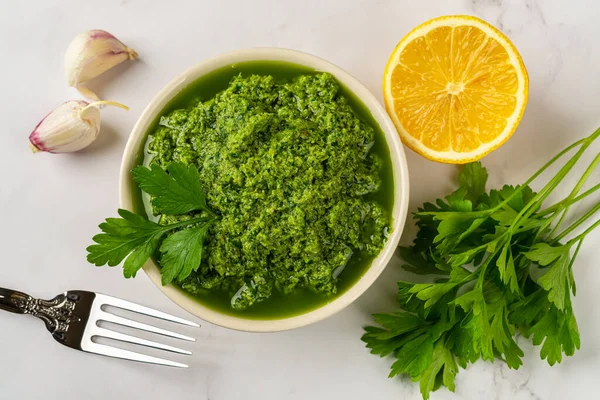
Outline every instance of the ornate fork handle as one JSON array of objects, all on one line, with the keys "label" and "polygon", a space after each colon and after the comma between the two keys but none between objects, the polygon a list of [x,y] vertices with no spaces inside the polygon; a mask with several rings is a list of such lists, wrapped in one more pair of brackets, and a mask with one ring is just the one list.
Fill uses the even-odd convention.
[{"label": "ornate fork handle", "polygon": [[71,321],[77,318],[73,313],[75,306],[75,302],[69,299],[63,294],[57,296],[51,300],[43,300],[34,298],[22,292],[6,289],[0,287],[0,309],[19,314],[29,314],[37,317],[43,320],[48,330],[52,333],[66,332]]}]

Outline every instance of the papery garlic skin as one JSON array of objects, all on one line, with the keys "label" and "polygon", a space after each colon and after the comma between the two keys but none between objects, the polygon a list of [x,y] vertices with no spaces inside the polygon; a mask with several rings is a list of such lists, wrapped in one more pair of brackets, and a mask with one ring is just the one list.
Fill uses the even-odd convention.
[{"label": "papery garlic skin", "polygon": [[100,111],[96,106],[88,107],[89,103],[81,100],[75,100],[66,102],[54,110],[43,119],[39,123],[29,137],[30,144],[34,152],[40,151],[54,153],[65,153],[78,151],[86,147],[96,139],[100,130]]},{"label": "papery garlic skin", "polygon": [[103,30],[90,30],[77,35],[71,42],[65,55],[65,66],[68,85],[75,87],[79,86],[94,78],[126,60],[132,60],[137,57],[137,53],[132,49],[126,46],[111,34]]}]

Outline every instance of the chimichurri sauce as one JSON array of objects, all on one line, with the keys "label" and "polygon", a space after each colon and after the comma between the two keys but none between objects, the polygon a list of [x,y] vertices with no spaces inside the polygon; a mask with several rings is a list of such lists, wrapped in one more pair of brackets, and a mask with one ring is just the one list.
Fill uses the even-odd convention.
[{"label": "chimichurri sauce", "polygon": [[[385,244],[391,222],[393,187],[391,160],[383,133],[364,105],[330,75],[292,64],[268,61],[243,63],[217,70],[192,83],[167,104],[149,130],[144,162],[166,167],[171,162],[178,161],[198,168],[209,207],[222,217],[210,228],[205,240],[202,262],[198,270],[178,285],[189,295],[208,307],[234,316],[256,319],[285,318],[315,309],[343,293],[361,277]],[[186,216],[164,216],[158,216],[159,223],[169,223]],[[136,192],[137,204],[141,204],[141,194]]]}]

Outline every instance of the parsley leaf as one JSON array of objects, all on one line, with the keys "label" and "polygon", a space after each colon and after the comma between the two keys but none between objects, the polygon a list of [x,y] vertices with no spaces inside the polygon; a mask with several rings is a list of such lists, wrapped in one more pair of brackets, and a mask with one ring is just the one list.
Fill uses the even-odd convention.
[{"label": "parsley leaf", "polygon": [[98,225],[103,233],[97,235],[92,238],[97,244],[92,245],[87,248],[88,253],[87,260],[97,266],[107,265],[115,266],[121,263],[127,257],[124,272],[125,278],[134,277],[147,259],[153,255],[158,247],[159,241],[163,235],[171,229],[169,226],[163,226],[148,220],[127,210],[119,209],[118,213],[122,218],[107,218],[105,222]]},{"label": "parsley leaf", "polygon": [[554,247],[546,243],[535,243],[528,252],[523,253],[527,258],[538,263],[541,266],[547,266],[553,263],[557,260],[565,256],[565,250],[567,251],[570,249],[567,249],[563,246]]},{"label": "parsley leaf", "polygon": [[563,310],[570,301],[570,296],[569,292],[573,281],[571,268],[570,245],[564,245],[553,247],[546,243],[538,243],[532,246],[531,250],[523,254],[529,259],[536,262],[540,265],[549,267],[548,271],[537,280],[538,284],[548,291],[548,298],[559,310]]},{"label": "parsley leaf", "polygon": [[499,272],[500,278],[504,283],[506,283],[512,292],[519,292],[518,280],[516,272],[515,267],[511,246],[508,241],[502,248],[496,262],[497,267]]},{"label": "parsley leaf", "polygon": [[400,257],[408,264],[402,264],[402,268],[409,272],[420,275],[435,274],[447,274],[448,272],[445,267],[439,264],[431,263],[421,254],[416,252],[411,248],[400,245],[399,250]]},{"label": "parsley leaf", "polygon": [[426,332],[406,342],[400,349],[396,350],[397,355],[401,355],[392,365],[389,377],[391,377],[404,373],[408,374],[413,379],[418,378],[432,361],[433,345],[433,341]]},{"label": "parsley leaf", "polygon": [[[167,233],[177,228],[198,223],[204,223],[203,227],[208,227],[212,220],[208,218],[197,218],[169,225],[160,225],[145,218],[122,208],[117,211],[122,218],[107,218],[105,222],[99,225],[103,233],[97,235],[92,238],[97,244],[92,245],[87,248],[88,253],[87,260],[97,266],[107,265],[116,266],[124,260],[124,277],[129,278],[135,277],[137,272],[149,258],[156,254],[162,239]],[[189,249],[183,247],[179,248],[198,253],[197,246],[200,246],[199,257],[185,257],[184,261],[192,263],[197,259],[199,263],[204,235],[205,231],[195,244],[185,240],[185,242]],[[173,248],[182,236],[180,231],[168,237],[176,236],[176,239],[172,239],[165,250]],[[192,269],[199,266],[191,264],[180,274],[179,279],[183,279],[191,273]],[[171,282],[173,278],[168,279],[163,275],[163,285]],[[168,265],[172,262],[168,259]]]},{"label": "parsley leaf", "polygon": [[167,237],[163,242],[160,248],[162,255],[160,262],[162,267],[161,272],[162,284],[166,285],[175,279],[182,281],[199,268],[202,257],[202,253],[204,238],[210,225],[210,221],[195,228],[183,229]]},{"label": "parsley leaf", "polygon": [[540,353],[541,358],[546,360],[551,365],[562,361],[562,354],[569,356],[573,355],[575,350],[580,348],[580,339],[576,321],[572,312],[562,313],[555,308],[551,308],[549,312],[542,317],[536,324],[531,327],[532,341],[534,345],[542,345]]},{"label": "parsley leaf", "polygon": [[458,180],[460,187],[466,191],[465,198],[475,204],[478,200],[486,191],[486,184],[488,177],[487,171],[480,162],[475,162],[464,165],[458,176]]},{"label": "parsley leaf", "polygon": [[138,166],[131,171],[133,178],[138,184],[139,188],[143,191],[153,196],[152,203],[161,213],[172,215],[179,215],[198,210],[202,211],[206,211],[212,214],[207,206],[204,192],[201,186],[199,171],[193,166],[188,166],[179,162],[173,162],[167,168],[169,174],[157,165],[155,164],[149,169],[143,166]]},{"label": "parsley leaf", "polygon": [[447,387],[450,391],[454,392],[455,388],[455,377],[458,372],[458,366],[455,357],[446,345],[446,340],[442,339],[435,342],[432,355],[432,361],[426,370],[420,375],[420,389],[424,399],[429,399],[429,393],[438,389],[442,384]]},{"label": "parsley leaf", "polygon": [[576,320],[570,304],[562,312],[548,300],[548,295],[546,291],[540,289],[525,298],[513,304],[510,316],[511,321],[516,324],[524,335],[532,338],[533,345],[542,345],[540,353],[541,358],[547,360],[550,365],[561,362],[563,353],[568,356],[573,355],[576,349],[580,349],[580,338]]},{"label": "parsley leaf", "polygon": [[116,266],[124,260],[123,273],[126,278],[135,277],[137,272],[151,256],[157,256],[161,269],[162,284],[166,285],[175,280],[182,281],[199,268],[202,258],[204,239],[209,228],[216,216],[207,206],[198,171],[195,166],[187,166],[182,163],[173,163],[168,166],[168,173],[155,164],[150,169],[139,165],[131,173],[141,189],[152,196],[152,203],[160,213],[172,215],[184,214],[194,211],[204,211],[209,217],[200,216],[184,219],[178,222],[166,225],[151,221],[147,218],[122,209],[117,210],[121,218],[108,218],[98,226],[104,232],[93,237],[94,244],[87,248],[88,253],[87,258],[90,263],[99,266],[105,265]]}]

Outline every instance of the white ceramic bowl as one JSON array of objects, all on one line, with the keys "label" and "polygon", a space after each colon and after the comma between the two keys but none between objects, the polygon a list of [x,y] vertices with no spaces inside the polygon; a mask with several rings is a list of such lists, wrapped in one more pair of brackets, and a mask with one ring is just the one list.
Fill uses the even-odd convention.
[{"label": "white ceramic bowl", "polygon": [[384,269],[395,251],[404,227],[407,213],[409,194],[409,186],[408,171],[404,151],[393,123],[382,106],[365,86],[345,71],[331,63],[315,56],[297,51],[277,48],[252,48],[230,52],[202,62],[188,69],[170,82],[155,96],[139,118],[128,140],[123,156],[120,174],[120,207],[131,210],[133,206],[132,192],[136,189],[130,177],[130,170],[137,165],[137,155],[146,138],[146,134],[155,118],[169,101],[188,85],[200,77],[222,67],[248,61],[268,60],[290,62],[329,73],[356,95],[370,111],[384,133],[390,153],[393,168],[394,198],[392,232],[384,248],[361,278],[344,293],[321,307],[297,316],[282,319],[264,320],[252,320],[227,315],[211,309],[188,297],[173,285],[162,286],[159,268],[151,259],[144,265],[144,270],[157,287],[168,297],[184,309],[202,319],[221,326],[237,330],[257,332],[269,332],[293,329],[313,323],[328,317],[349,305],[371,286]]}]

